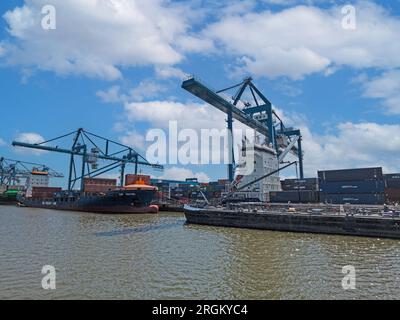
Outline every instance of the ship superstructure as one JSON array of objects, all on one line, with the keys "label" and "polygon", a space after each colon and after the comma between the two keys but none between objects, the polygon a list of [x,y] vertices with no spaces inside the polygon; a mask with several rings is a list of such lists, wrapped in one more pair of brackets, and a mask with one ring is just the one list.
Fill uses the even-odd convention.
[{"label": "ship superstructure", "polygon": [[[255,143],[250,145],[248,144],[243,146],[240,161],[235,170],[235,187],[239,188],[252,182],[271,172],[278,170],[279,166],[277,155],[275,149],[269,146]],[[281,191],[281,186],[279,172],[277,172],[249,186],[239,192],[234,193],[236,197],[255,199],[259,199],[261,201],[269,201],[269,192],[274,191]]]}]

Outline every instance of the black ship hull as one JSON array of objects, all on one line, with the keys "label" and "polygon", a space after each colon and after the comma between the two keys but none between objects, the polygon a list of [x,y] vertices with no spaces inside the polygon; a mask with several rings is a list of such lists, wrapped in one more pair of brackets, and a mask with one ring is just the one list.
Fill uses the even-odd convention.
[{"label": "black ship hull", "polygon": [[49,209],[99,213],[122,214],[158,213],[158,207],[150,204],[156,192],[152,190],[116,190],[103,194],[95,195],[65,194],[61,196],[56,196],[51,199],[37,199],[23,198],[19,199],[19,203],[23,206],[29,207]]},{"label": "black ship hull", "polygon": [[17,204],[17,200],[16,196],[6,196],[0,195],[0,205],[13,205]]},{"label": "black ship hull", "polygon": [[259,212],[255,213],[218,209],[201,209],[185,207],[185,214],[187,223],[216,226],[255,229],[290,232],[313,233],[343,235],[360,236],[384,238],[400,239],[400,218],[371,216],[350,216],[328,215],[299,214],[275,212]]}]

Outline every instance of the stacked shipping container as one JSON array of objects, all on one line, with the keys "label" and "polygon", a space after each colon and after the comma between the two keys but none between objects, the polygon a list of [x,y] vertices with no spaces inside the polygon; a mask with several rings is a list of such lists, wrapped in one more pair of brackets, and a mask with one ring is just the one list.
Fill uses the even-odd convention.
[{"label": "stacked shipping container", "polygon": [[335,170],[327,171],[319,171],[318,173],[320,192],[320,200],[325,203],[340,204],[353,204],[376,205],[382,205],[385,201],[385,186],[383,178],[382,168],[364,168],[360,169]]},{"label": "stacked shipping container", "polygon": [[318,178],[307,178],[305,179],[287,179],[281,181],[282,191],[280,192],[270,192],[270,202],[273,203],[289,203],[287,202],[296,203],[315,203],[319,202],[318,182]]},{"label": "stacked shipping container", "polygon": [[54,187],[32,187],[32,198],[37,199],[49,199],[53,198],[55,193],[59,192],[63,189],[62,188]]},{"label": "stacked shipping container", "polygon": [[87,193],[104,193],[114,189],[116,189],[117,181],[116,179],[111,179],[91,178],[84,178],[84,192]]},{"label": "stacked shipping container", "polygon": [[400,203],[400,173],[398,174],[388,174],[384,175],[385,190],[386,202],[389,204],[396,204]]}]

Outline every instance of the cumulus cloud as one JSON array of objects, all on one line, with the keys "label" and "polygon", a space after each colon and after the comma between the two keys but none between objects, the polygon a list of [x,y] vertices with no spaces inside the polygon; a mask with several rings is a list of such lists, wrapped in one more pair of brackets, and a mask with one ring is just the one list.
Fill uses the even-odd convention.
[{"label": "cumulus cloud", "polygon": [[127,120],[132,122],[139,121],[151,123],[155,128],[168,128],[168,121],[178,121],[178,126],[181,128],[192,128],[197,129],[212,128],[221,129],[225,127],[224,121],[225,114],[206,104],[192,103],[185,103],[173,101],[155,100],[154,101],[136,102],[126,103],[124,107]]},{"label": "cumulus cloud", "polygon": [[175,42],[181,41],[189,27],[187,20],[191,17],[184,5],[162,0],[130,0],[108,1],[91,0],[82,2],[78,0],[63,1],[59,0],[52,1],[52,5],[56,8],[56,30],[44,30],[41,26],[41,8],[49,3],[45,0],[26,0],[24,5],[5,13],[4,17],[8,25],[8,30],[14,41],[7,49],[9,53],[6,57],[8,63],[29,66],[34,66],[42,70],[49,70],[61,74],[80,74],[112,80],[122,77],[120,67],[142,65],[154,65],[167,66],[175,64],[181,61],[183,55],[175,49]]},{"label": "cumulus cloud", "polygon": [[259,76],[266,76],[272,78],[280,76],[287,76],[293,79],[300,79],[305,76],[313,73],[322,72],[329,74],[334,71],[335,67],[348,66],[355,68],[392,68],[400,66],[400,44],[397,40],[400,32],[400,20],[378,5],[367,1],[355,3],[357,18],[356,30],[345,30],[342,26],[343,15],[341,11],[342,7],[335,5],[329,8],[320,8],[313,6],[297,6],[284,9],[276,12],[266,11],[252,11],[223,17],[218,21],[206,27],[203,32],[204,36],[213,39],[224,52],[237,56],[241,72],[246,71]]},{"label": "cumulus cloud", "polygon": [[136,149],[143,150],[145,147],[145,136],[141,133],[138,132],[134,130],[132,130],[125,132],[124,135],[119,138],[119,139],[123,144],[133,148]]},{"label": "cumulus cloud", "polygon": [[107,89],[97,91],[96,94],[102,102],[107,103],[128,103],[131,101],[137,101],[139,102],[151,98],[156,98],[161,94],[166,92],[168,88],[166,84],[156,81],[152,79],[145,79],[136,86],[129,89],[125,88],[121,88],[121,86],[117,85],[112,86]]},{"label": "cumulus cloud", "polygon": [[202,172],[194,172],[191,170],[186,168],[178,167],[173,167],[165,169],[162,175],[156,177],[156,178],[161,179],[167,179],[174,180],[185,181],[186,178],[196,178],[201,182],[209,182],[210,178],[206,173]]},{"label": "cumulus cloud", "polygon": [[[34,144],[40,143],[45,141],[45,140],[40,134],[36,133],[21,133],[17,135],[15,139],[16,141],[25,143]],[[21,147],[16,147],[16,149],[15,149],[17,153],[26,154],[39,155],[47,151],[23,148]]]},{"label": "cumulus cloud", "polygon": [[304,125],[300,126],[303,137],[303,143],[305,154],[304,164],[305,168],[305,172],[307,176],[315,176],[318,170],[345,168],[354,168],[382,166],[386,172],[395,172],[400,171],[399,161],[400,159],[400,136],[396,133],[400,129],[400,125],[393,125],[365,122],[357,123],[347,122],[337,124],[334,129],[334,133],[328,134],[317,134]]},{"label": "cumulus cloud", "polygon": [[182,80],[188,76],[185,72],[180,69],[175,67],[167,66],[156,66],[156,68],[155,70],[158,77],[163,79],[168,78],[177,78]]},{"label": "cumulus cloud", "polygon": [[369,81],[367,80],[364,85],[364,97],[370,98],[381,99],[385,108],[389,114],[400,114],[400,70],[393,70],[385,73]]},{"label": "cumulus cloud", "polygon": [[105,90],[100,90],[96,92],[96,95],[100,98],[102,102],[107,103],[117,103],[121,102],[121,98],[120,87],[118,86],[113,86]]}]

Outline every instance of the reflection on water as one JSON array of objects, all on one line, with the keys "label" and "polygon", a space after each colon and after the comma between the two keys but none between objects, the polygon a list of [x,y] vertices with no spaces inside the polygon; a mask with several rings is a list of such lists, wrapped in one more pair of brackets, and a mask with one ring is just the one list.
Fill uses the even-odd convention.
[{"label": "reflection on water", "polygon": [[[186,225],[183,214],[168,213],[157,215],[102,215],[0,206],[0,299],[28,298],[43,299],[212,299],[367,299],[400,298],[400,242],[393,240],[246,230],[193,225]],[[41,288],[41,267],[48,264],[55,265],[57,272],[57,290],[46,291]],[[341,284],[343,276],[342,267],[346,265],[353,265],[357,271],[356,291],[343,291]]]}]

